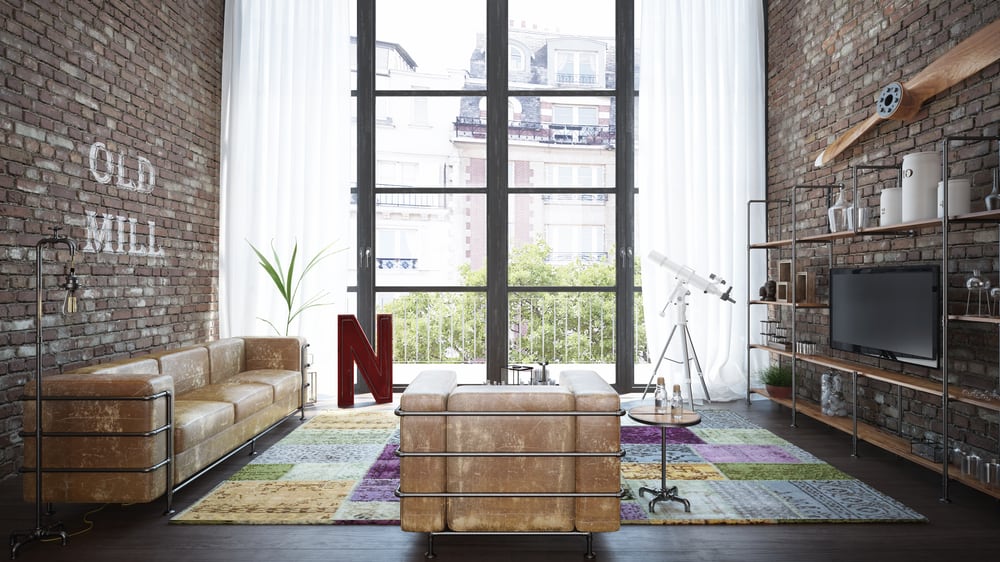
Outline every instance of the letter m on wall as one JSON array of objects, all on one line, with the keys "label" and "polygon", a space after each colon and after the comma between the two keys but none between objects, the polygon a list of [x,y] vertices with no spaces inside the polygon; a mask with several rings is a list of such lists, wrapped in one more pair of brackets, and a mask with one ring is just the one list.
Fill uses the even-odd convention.
[{"label": "letter m on wall", "polygon": [[357,364],[358,371],[368,386],[376,403],[390,403],[392,399],[392,346],[393,342],[392,323],[392,315],[380,314],[376,316],[376,338],[377,354],[354,315],[338,315],[338,407],[349,407],[354,405],[354,384],[353,367]]}]

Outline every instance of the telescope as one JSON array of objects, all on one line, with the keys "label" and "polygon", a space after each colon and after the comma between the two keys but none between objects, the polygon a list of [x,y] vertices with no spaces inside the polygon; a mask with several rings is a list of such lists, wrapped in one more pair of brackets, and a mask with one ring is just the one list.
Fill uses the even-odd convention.
[{"label": "telescope", "polygon": [[648,257],[659,265],[666,268],[674,273],[676,278],[680,283],[690,285],[704,292],[718,296],[721,300],[736,303],[731,297],[732,286],[726,286],[726,281],[713,273],[706,279],[696,274],[692,268],[680,265],[654,250],[651,250]]}]

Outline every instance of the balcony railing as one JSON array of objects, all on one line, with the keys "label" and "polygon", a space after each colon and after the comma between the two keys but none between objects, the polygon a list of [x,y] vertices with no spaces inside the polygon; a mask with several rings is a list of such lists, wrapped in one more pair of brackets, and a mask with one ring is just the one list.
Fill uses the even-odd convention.
[{"label": "balcony railing", "polygon": [[392,258],[376,257],[376,261],[377,269],[382,270],[397,270],[401,271],[416,270],[418,259],[416,258]]},{"label": "balcony railing", "polygon": [[[510,295],[508,341],[510,361],[516,363],[550,360],[562,363],[586,363],[613,364],[615,360],[615,339],[616,321],[613,294],[568,292],[541,295],[515,294]],[[394,361],[401,363],[442,364],[482,363],[485,359],[486,312],[484,295],[480,293],[429,293],[399,297],[380,306],[378,312],[393,314]],[[645,355],[644,340],[636,359]]]},{"label": "balcony railing", "polygon": [[[613,126],[581,125],[516,121],[508,121],[508,139],[553,144],[579,145],[590,146],[615,146],[615,130]],[[458,117],[454,123],[456,136],[462,138],[472,138],[485,139],[487,126],[484,119],[476,117]]]},{"label": "balcony railing", "polygon": [[583,74],[561,73],[556,73],[556,80],[558,84],[566,84],[585,85],[592,86],[597,84],[597,76],[593,74]]},{"label": "balcony railing", "polygon": [[597,251],[595,252],[551,252],[548,256],[546,261],[550,263],[569,263],[577,260],[583,263],[599,263],[606,262],[609,257],[608,252],[603,252]]}]

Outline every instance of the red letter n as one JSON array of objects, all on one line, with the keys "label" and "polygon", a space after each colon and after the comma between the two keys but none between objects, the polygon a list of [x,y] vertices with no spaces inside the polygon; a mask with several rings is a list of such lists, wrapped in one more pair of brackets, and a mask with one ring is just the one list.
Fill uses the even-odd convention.
[{"label": "red letter n", "polygon": [[376,403],[390,403],[392,399],[392,315],[380,314],[376,316],[376,341],[378,350],[377,355],[354,315],[338,315],[338,407],[350,407],[354,405],[354,383],[353,368],[355,364],[370,390]]}]

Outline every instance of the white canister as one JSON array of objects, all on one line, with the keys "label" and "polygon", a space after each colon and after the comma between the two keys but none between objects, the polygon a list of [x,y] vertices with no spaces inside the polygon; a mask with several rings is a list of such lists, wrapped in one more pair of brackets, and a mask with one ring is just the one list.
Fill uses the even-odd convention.
[{"label": "white canister", "polygon": [[901,216],[902,202],[902,189],[898,187],[883,188],[880,195],[880,213],[879,226],[890,226],[902,222]]},{"label": "white canister", "polygon": [[[966,214],[971,212],[971,180],[964,178],[948,178],[948,212],[950,216]],[[939,181],[937,189],[937,196],[938,206],[937,217],[941,219],[944,215],[944,199],[943,195],[944,187],[944,181]]]},{"label": "white canister", "polygon": [[935,189],[941,178],[941,156],[936,152],[919,152],[903,156],[902,173],[902,212],[901,221],[908,222],[934,218],[936,214],[936,196]]}]

